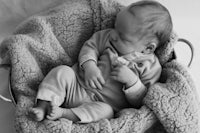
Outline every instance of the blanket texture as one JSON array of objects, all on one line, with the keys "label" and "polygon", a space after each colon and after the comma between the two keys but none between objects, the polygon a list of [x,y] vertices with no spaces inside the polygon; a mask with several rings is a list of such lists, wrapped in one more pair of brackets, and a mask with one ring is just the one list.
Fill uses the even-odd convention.
[{"label": "blanket texture", "polygon": [[15,129],[20,133],[71,133],[96,133],[94,132],[109,133],[113,132],[122,133],[198,133],[200,129],[199,123],[200,119],[199,114],[199,105],[195,90],[194,84],[186,68],[179,64],[173,57],[173,47],[177,40],[176,34],[172,33],[170,41],[164,45],[164,47],[157,49],[156,53],[163,67],[162,74],[159,82],[149,88],[144,100],[144,105],[139,109],[135,109],[131,108],[122,110],[117,114],[115,118],[109,120],[105,119],[97,122],[86,124],[75,124],[68,120],[63,118],[55,121],[45,120],[41,122],[34,121],[28,117],[27,112],[29,108],[33,106],[38,86],[41,81],[48,72],[54,67],[63,64],[71,66],[76,62],[79,51],[83,43],[90,38],[93,33],[99,30],[112,27],[117,13],[122,6],[114,0],[66,0],[63,4],[55,8],[31,17],[20,25],[17,28],[13,35],[5,39],[0,46],[0,54],[5,63],[11,64],[11,86],[14,92],[17,103],[16,110]]}]

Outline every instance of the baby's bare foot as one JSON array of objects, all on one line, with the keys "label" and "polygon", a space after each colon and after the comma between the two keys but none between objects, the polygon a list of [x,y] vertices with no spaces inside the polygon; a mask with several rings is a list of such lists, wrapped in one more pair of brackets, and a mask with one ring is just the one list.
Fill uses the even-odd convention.
[{"label": "baby's bare foot", "polygon": [[55,120],[62,117],[63,113],[63,108],[60,107],[53,104],[51,106],[51,110],[49,114],[47,116],[48,119],[51,120]]},{"label": "baby's bare foot", "polygon": [[43,120],[45,116],[45,112],[44,109],[36,107],[35,108],[31,108],[29,111],[29,116],[36,121],[42,121]]}]

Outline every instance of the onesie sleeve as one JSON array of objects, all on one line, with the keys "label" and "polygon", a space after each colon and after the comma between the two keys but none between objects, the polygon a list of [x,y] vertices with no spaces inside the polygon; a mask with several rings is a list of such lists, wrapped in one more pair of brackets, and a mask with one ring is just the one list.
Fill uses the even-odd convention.
[{"label": "onesie sleeve", "polygon": [[92,37],[84,43],[80,51],[78,61],[79,59],[79,66],[81,67],[83,63],[89,60],[92,60],[97,63],[98,58],[101,53],[104,49],[105,45],[105,42],[107,38],[109,31],[110,30],[101,30],[103,31],[99,31],[95,33],[94,33]]},{"label": "onesie sleeve", "polygon": [[127,99],[131,105],[132,105],[135,107],[139,107],[142,105],[142,101],[144,97],[145,96],[148,89],[151,85],[158,81],[161,74],[161,66],[157,57],[153,54],[151,55],[150,55],[144,60],[140,61],[136,63],[133,63],[133,67],[131,69],[138,75],[138,79],[136,83],[132,86],[128,88],[124,88],[123,90]]},{"label": "onesie sleeve", "polygon": [[135,84],[128,88],[125,88],[124,86],[123,90],[126,97],[128,101],[132,106],[137,108],[141,106],[142,102],[143,99],[147,91],[147,89],[144,84],[143,84],[139,78],[138,79]]}]

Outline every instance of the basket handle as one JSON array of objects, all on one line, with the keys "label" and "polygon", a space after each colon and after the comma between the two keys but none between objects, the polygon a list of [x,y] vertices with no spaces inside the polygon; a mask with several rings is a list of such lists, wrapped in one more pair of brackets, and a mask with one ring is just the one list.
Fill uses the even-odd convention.
[{"label": "basket handle", "polygon": [[178,42],[183,42],[189,46],[191,52],[191,56],[190,60],[188,64],[188,67],[190,67],[192,63],[194,56],[194,48],[192,44],[192,43],[185,39],[181,38],[180,39],[179,37]]},{"label": "basket handle", "polygon": [[[1,91],[0,95],[0,99],[2,99],[2,100],[7,102],[14,103],[15,105],[15,101],[13,96],[12,93],[10,86],[10,65],[6,64],[0,64],[0,68],[3,68],[4,70],[4,75],[5,73],[9,75],[7,75],[8,77],[7,81],[8,79],[8,88],[0,88],[2,89],[6,89],[2,91]],[[4,94],[1,94],[2,93]]]}]

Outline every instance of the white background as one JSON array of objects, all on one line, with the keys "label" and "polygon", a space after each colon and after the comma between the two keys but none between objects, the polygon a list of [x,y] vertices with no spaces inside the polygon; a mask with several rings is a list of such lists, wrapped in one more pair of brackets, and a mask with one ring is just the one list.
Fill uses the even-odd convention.
[{"label": "white background", "polygon": [[[158,0],[168,8],[172,16],[173,21],[174,25],[174,30],[178,33],[179,37],[184,38],[190,41],[194,46],[195,51],[195,55],[194,60],[190,69],[189,70],[196,84],[197,90],[200,94],[200,72],[198,68],[200,67],[200,30],[200,0]],[[0,41],[5,37],[9,35],[13,31],[15,26],[30,15],[42,10],[53,6],[62,0],[48,0],[0,0]],[[13,125],[14,121],[14,109],[15,109],[13,105],[0,100],[0,133],[15,133]],[[178,59],[181,63],[186,64],[189,60],[190,56],[190,52],[187,46],[182,43],[177,43],[176,50],[178,54]],[[123,2],[127,1],[127,3],[132,0],[117,0]]]}]

